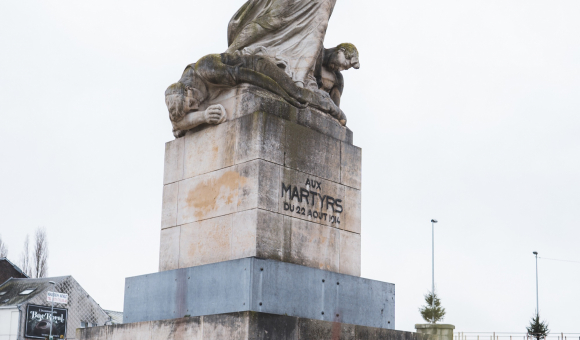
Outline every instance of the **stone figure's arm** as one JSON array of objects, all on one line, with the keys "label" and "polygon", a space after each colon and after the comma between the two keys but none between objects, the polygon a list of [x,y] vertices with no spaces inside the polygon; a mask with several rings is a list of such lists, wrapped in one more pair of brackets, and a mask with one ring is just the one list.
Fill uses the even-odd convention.
[{"label": "stone figure's arm", "polygon": [[210,106],[204,111],[197,111],[191,112],[187,114],[180,120],[176,122],[172,120],[172,124],[175,130],[179,130],[184,131],[188,130],[205,123],[210,124],[219,124],[225,121],[227,117],[225,109],[223,106],[218,104]]},{"label": "stone figure's arm", "polygon": [[341,73],[342,72],[336,71],[335,74],[336,79],[334,87],[330,90],[330,95],[333,101],[336,105],[340,107],[340,102],[343,91],[344,85],[344,79]]}]

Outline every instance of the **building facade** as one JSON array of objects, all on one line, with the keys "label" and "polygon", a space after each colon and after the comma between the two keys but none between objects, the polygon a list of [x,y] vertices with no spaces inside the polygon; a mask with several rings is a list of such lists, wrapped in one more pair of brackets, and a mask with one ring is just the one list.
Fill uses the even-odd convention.
[{"label": "building facade", "polygon": [[[74,339],[76,328],[99,326],[112,323],[112,317],[103,310],[78,283],[71,275],[59,277],[34,279],[26,278],[12,278],[3,283],[0,287],[0,340],[46,339],[51,331],[55,339]],[[52,301],[49,301],[49,293],[49,291],[69,295],[65,304],[63,295],[54,295],[54,306]],[[54,294],[50,294],[51,299]]]}]

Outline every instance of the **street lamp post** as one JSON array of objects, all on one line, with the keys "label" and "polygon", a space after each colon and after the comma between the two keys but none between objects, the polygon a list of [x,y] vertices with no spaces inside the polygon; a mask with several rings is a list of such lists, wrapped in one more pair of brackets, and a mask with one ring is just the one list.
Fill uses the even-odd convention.
[{"label": "street lamp post", "polygon": [[538,253],[539,252],[535,251],[532,253],[535,255],[536,265],[536,294],[537,308],[536,310],[538,316],[539,314],[539,305],[538,286]]},{"label": "street lamp post", "polygon": [[434,309],[434,302],[435,298],[434,287],[434,224],[437,223],[438,223],[438,221],[434,219],[431,220],[432,226],[432,309]]},{"label": "street lamp post", "polygon": [[[53,291],[51,302],[51,312],[50,327],[49,340],[53,340],[52,335],[52,331],[54,319],[54,293]],[[53,289],[56,282],[52,281],[47,282],[52,285]]]}]

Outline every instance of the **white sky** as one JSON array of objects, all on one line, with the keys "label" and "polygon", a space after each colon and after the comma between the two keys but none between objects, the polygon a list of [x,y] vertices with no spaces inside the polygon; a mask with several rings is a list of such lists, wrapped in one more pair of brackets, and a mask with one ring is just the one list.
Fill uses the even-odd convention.
[{"label": "white sky", "polygon": [[[436,284],[447,313],[445,322],[457,325],[457,331],[523,331],[535,309],[534,249],[544,257],[580,261],[578,214],[580,202],[580,21],[580,1],[446,0],[365,1],[339,0],[327,32],[326,46],[352,41],[360,50],[362,69],[347,71],[343,104],[356,145],[363,148],[363,277],[396,283],[396,329],[409,330],[422,321],[418,309],[431,285],[431,218],[440,219],[436,229]],[[18,263],[24,238],[40,226],[47,227],[50,245],[50,276],[73,275],[105,309],[123,310],[123,278],[157,271],[159,240],[164,143],[173,139],[163,96],[166,86],[178,80],[184,67],[206,54],[225,51],[227,22],[244,0],[183,1],[73,0],[47,1],[0,1],[0,234],[9,247],[9,258]],[[580,332],[580,264],[540,260],[540,311],[554,332]]]}]

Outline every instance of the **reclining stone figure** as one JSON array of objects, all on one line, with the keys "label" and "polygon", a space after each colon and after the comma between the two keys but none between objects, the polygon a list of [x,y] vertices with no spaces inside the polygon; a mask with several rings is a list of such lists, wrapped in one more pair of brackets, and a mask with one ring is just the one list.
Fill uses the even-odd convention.
[{"label": "reclining stone figure", "polygon": [[344,87],[344,79],[341,72],[352,68],[359,69],[360,67],[358,50],[352,43],[343,43],[334,48],[324,49],[320,52],[314,74],[319,88],[328,93],[336,105],[340,107],[340,101]]},{"label": "reclining stone figure", "polygon": [[169,86],[165,93],[167,105],[173,127],[173,131],[176,138],[184,135],[186,131],[204,123],[218,124],[224,121],[226,116],[225,109],[220,105],[212,105],[203,112],[197,111],[202,103],[209,97],[210,91],[214,91],[216,87],[233,86],[243,83],[248,83],[270,91],[278,95],[295,107],[302,108],[309,106],[320,110],[336,118],[342,125],[346,125],[346,117],[342,111],[333,101],[328,94],[322,91],[314,91],[297,86],[293,80],[280,68],[266,57],[258,55],[244,55],[238,51],[234,53],[211,54],[201,58],[197,63],[188,65],[183,73],[179,82]]}]

